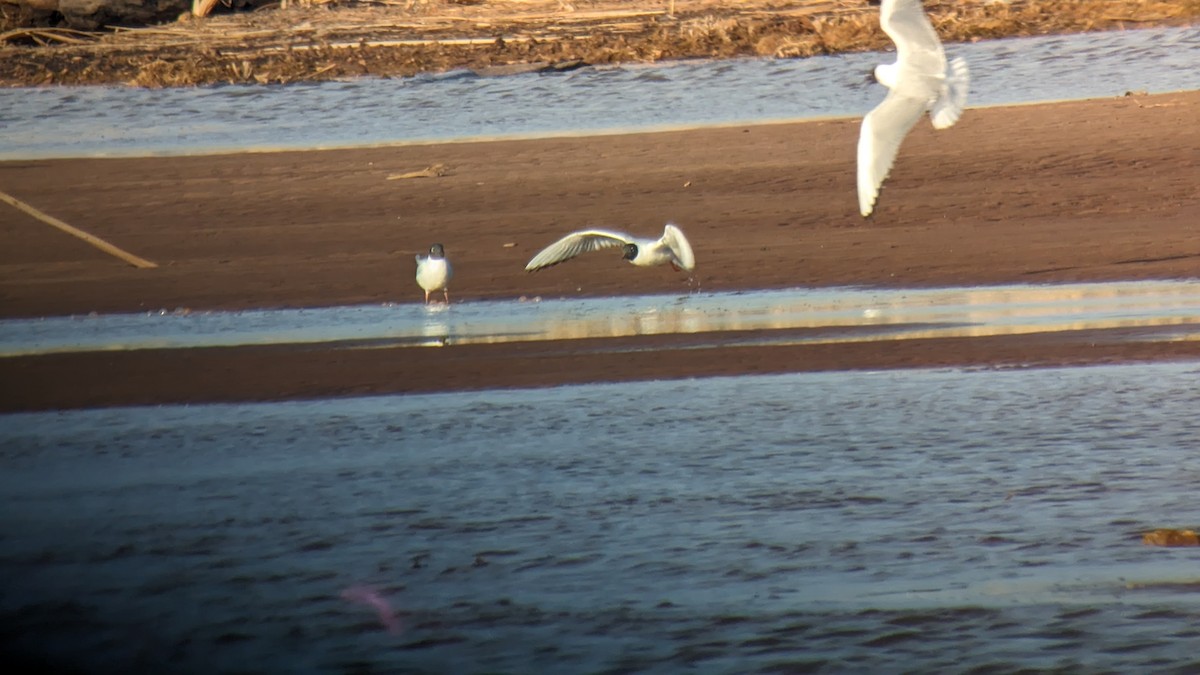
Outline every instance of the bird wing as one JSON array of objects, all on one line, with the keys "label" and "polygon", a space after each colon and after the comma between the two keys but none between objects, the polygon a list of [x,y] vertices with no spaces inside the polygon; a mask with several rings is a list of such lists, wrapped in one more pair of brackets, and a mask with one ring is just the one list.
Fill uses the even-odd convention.
[{"label": "bird wing", "polygon": [[675,263],[684,270],[691,271],[695,266],[694,254],[689,242],[680,229],[673,224],[668,223],[665,227],[662,240],[671,251],[675,259]]},{"label": "bird wing", "polygon": [[560,263],[587,252],[620,246],[630,243],[635,243],[628,235],[618,232],[594,229],[573,232],[543,249],[526,266],[526,271],[534,271]]},{"label": "bird wing", "polygon": [[880,24],[885,33],[892,39],[897,49],[897,61],[901,68],[940,77],[946,71],[946,61],[942,45],[927,16],[920,0],[883,0],[880,12]]},{"label": "bird wing", "polygon": [[926,100],[901,95],[893,91],[878,106],[865,116],[861,127],[857,155],[857,181],[860,212],[865,218],[872,212],[882,184],[889,174],[903,139],[924,112],[927,104]]},{"label": "bird wing", "polygon": [[945,129],[955,124],[961,115],[968,95],[970,75],[966,61],[960,57],[950,62],[950,73],[945,82],[938,100],[934,104],[930,112],[932,125],[937,129]]}]

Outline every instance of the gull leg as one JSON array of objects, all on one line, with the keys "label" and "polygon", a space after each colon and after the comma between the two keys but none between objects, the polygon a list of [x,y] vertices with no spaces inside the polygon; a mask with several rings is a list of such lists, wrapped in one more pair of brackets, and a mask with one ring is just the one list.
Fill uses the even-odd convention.
[{"label": "gull leg", "polygon": [[430,292],[429,290],[425,290],[425,303],[428,304],[429,302],[430,296]]},{"label": "gull leg", "polygon": [[449,296],[448,288],[444,288],[443,290],[444,296],[444,300],[447,305],[450,303]]}]

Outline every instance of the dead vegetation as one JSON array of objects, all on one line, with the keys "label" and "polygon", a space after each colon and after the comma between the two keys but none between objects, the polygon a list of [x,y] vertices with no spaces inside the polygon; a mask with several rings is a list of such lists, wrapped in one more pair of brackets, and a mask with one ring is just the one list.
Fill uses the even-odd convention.
[{"label": "dead vegetation", "polygon": [[1183,547],[1200,546],[1200,538],[1195,531],[1184,529],[1158,529],[1143,534],[1142,540],[1145,545],[1168,547]]},{"label": "dead vegetation", "polygon": [[[219,13],[201,19],[186,15],[169,25],[91,33],[57,28],[14,28],[0,33],[0,84],[8,86],[63,84],[122,83],[146,88],[230,83],[281,83],[365,76],[393,77],[458,68],[486,69],[515,64],[590,64],[747,56],[793,57],[887,48],[890,44],[878,27],[878,10],[861,0],[511,0],[285,0],[278,5],[251,12]],[[936,29],[949,42],[1013,36],[1188,24],[1200,17],[1200,0],[943,0],[925,3]]]}]

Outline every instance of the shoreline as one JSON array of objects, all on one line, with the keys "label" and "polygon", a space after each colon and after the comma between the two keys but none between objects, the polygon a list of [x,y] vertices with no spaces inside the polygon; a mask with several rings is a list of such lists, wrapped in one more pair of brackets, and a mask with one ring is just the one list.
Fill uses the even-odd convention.
[{"label": "shoreline", "polygon": [[[579,227],[604,226],[648,235],[672,220],[684,229],[695,250],[701,291],[835,286],[924,287],[1200,278],[1200,168],[1193,155],[1200,142],[1200,91],[970,110],[954,128],[938,132],[920,124],[906,140],[874,216],[864,220],[857,213],[853,184],[857,119],[571,138],[419,145],[385,148],[176,157],[0,161],[0,184],[7,193],[158,265],[138,270],[5,205],[0,225],[0,318],[183,309],[193,311],[421,302],[411,257],[439,241],[457,266],[452,301],[680,293],[690,288],[686,278],[665,268],[638,269],[600,251],[531,275],[523,265],[541,247]],[[1200,341],[1154,342],[1135,331],[1116,329],[976,338],[924,339],[837,345],[744,345],[739,335],[700,350],[689,335],[412,349],[358,349],[326,345],[99,352],[0,359],[0,411],[187,402],[274,400],[820,370],[945,367],[997,368],[1200,360]],[[418,180],[387,180],[440,163],[450,171]]]},{"label": "shoreline", "polygon": [[[705,290],[849,285],[922,287],[1034,282],[1195,277],[1189,256],[1200,255],[1193,211],[1200,202],[1200,174],[1187,149],[1200,146],[1194,118],[1200,93],[1194,92],[972,109],[958,126],[940,133],[919,125],[906,141],[883,196],[881,212],[864,221],[854,205],[854,155],[858,118],[533,139],[392,145],[371,148],[202,155],[0,161],[0,183],[10,195],[160,266],[154,270],[132,269],[12,209],[0,229],[0,317],[126,312],[373,304],[414,300],[406,264],[435,238],[446,244],[459,273],[453,293],[458,300],[677,292],[687,284],[671,271],[625,269],[599,254],[531,275],[521,271],[532,252],[578,226],[608,226],[649,233],[674,220],[688,235],[697,251],[699,287]],[[415,180],[388,179],[439,164],[449,167],[446,175]],[[1145,222],[1155,222],[1159,235],[1144,236]]]},{"label": "shoreline", "polygon": [[[697,349],[690,344],[696,336],[686,334],[430,348],[370,349],[326,349],[301,346],[208,348],[76,353],[0,360],[0,381],[26,383],[25,387],[0,386],[0,416],[7,413],[94,408],[221,403],[260,403],[357,397],[514,389],[537,389],[586,384],[695,379],[732,376],[874,370],[966,369],[995,370],[1200,362],[1200,340],[1169,342],[1138,342],[1138,328],[967,338],[925,338],[876,342],[770,346],[725,345]],[[734,334],[700,336],[705,340],[739,337]]]},{"label": "shoreline", "polygon": [[[9,162],[51,160],[188,158],[198,158],[246,154],[253,155],[339,151],[366,151],[420,147],[551,140],[594,139],[622,136],[779,126],[829,122],[861,123],[862,115],[844,114],[705,123],[656,125],[641,127],[621,127],[580,131],[560,131],[502,134],[305,146],[219,146],[191,151],[142,151],[71,154],[34,154],[11,157],[0,156],[0,163]],[[977,111],[1096,102],[1189,94],[1198,90],[1184,88],[1163,91],[1145,92],[1130,91],[1118,96],[1095,96],[967,106],[964,114]]]}]

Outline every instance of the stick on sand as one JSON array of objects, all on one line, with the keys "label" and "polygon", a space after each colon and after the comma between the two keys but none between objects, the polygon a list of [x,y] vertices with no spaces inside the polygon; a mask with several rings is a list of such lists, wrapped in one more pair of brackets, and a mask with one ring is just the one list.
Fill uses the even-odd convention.
[{"label": "stick on sand", "polygon": [[70,225],[41,211],[34,207],[4,192],[0,192],[0,200],[9,204],[48,224],[89,243],[101,250],[139,268],[156,268],[157,264],[127,252],[91,234]]},{"label": "stick on sand", "polygon": [[391,180],[430,177],[439,177],[447,175],[449,171],[449,167],[439,163],[418,171],[414,171],[401,174],[394,174],[387,176],[386,180]]}]

